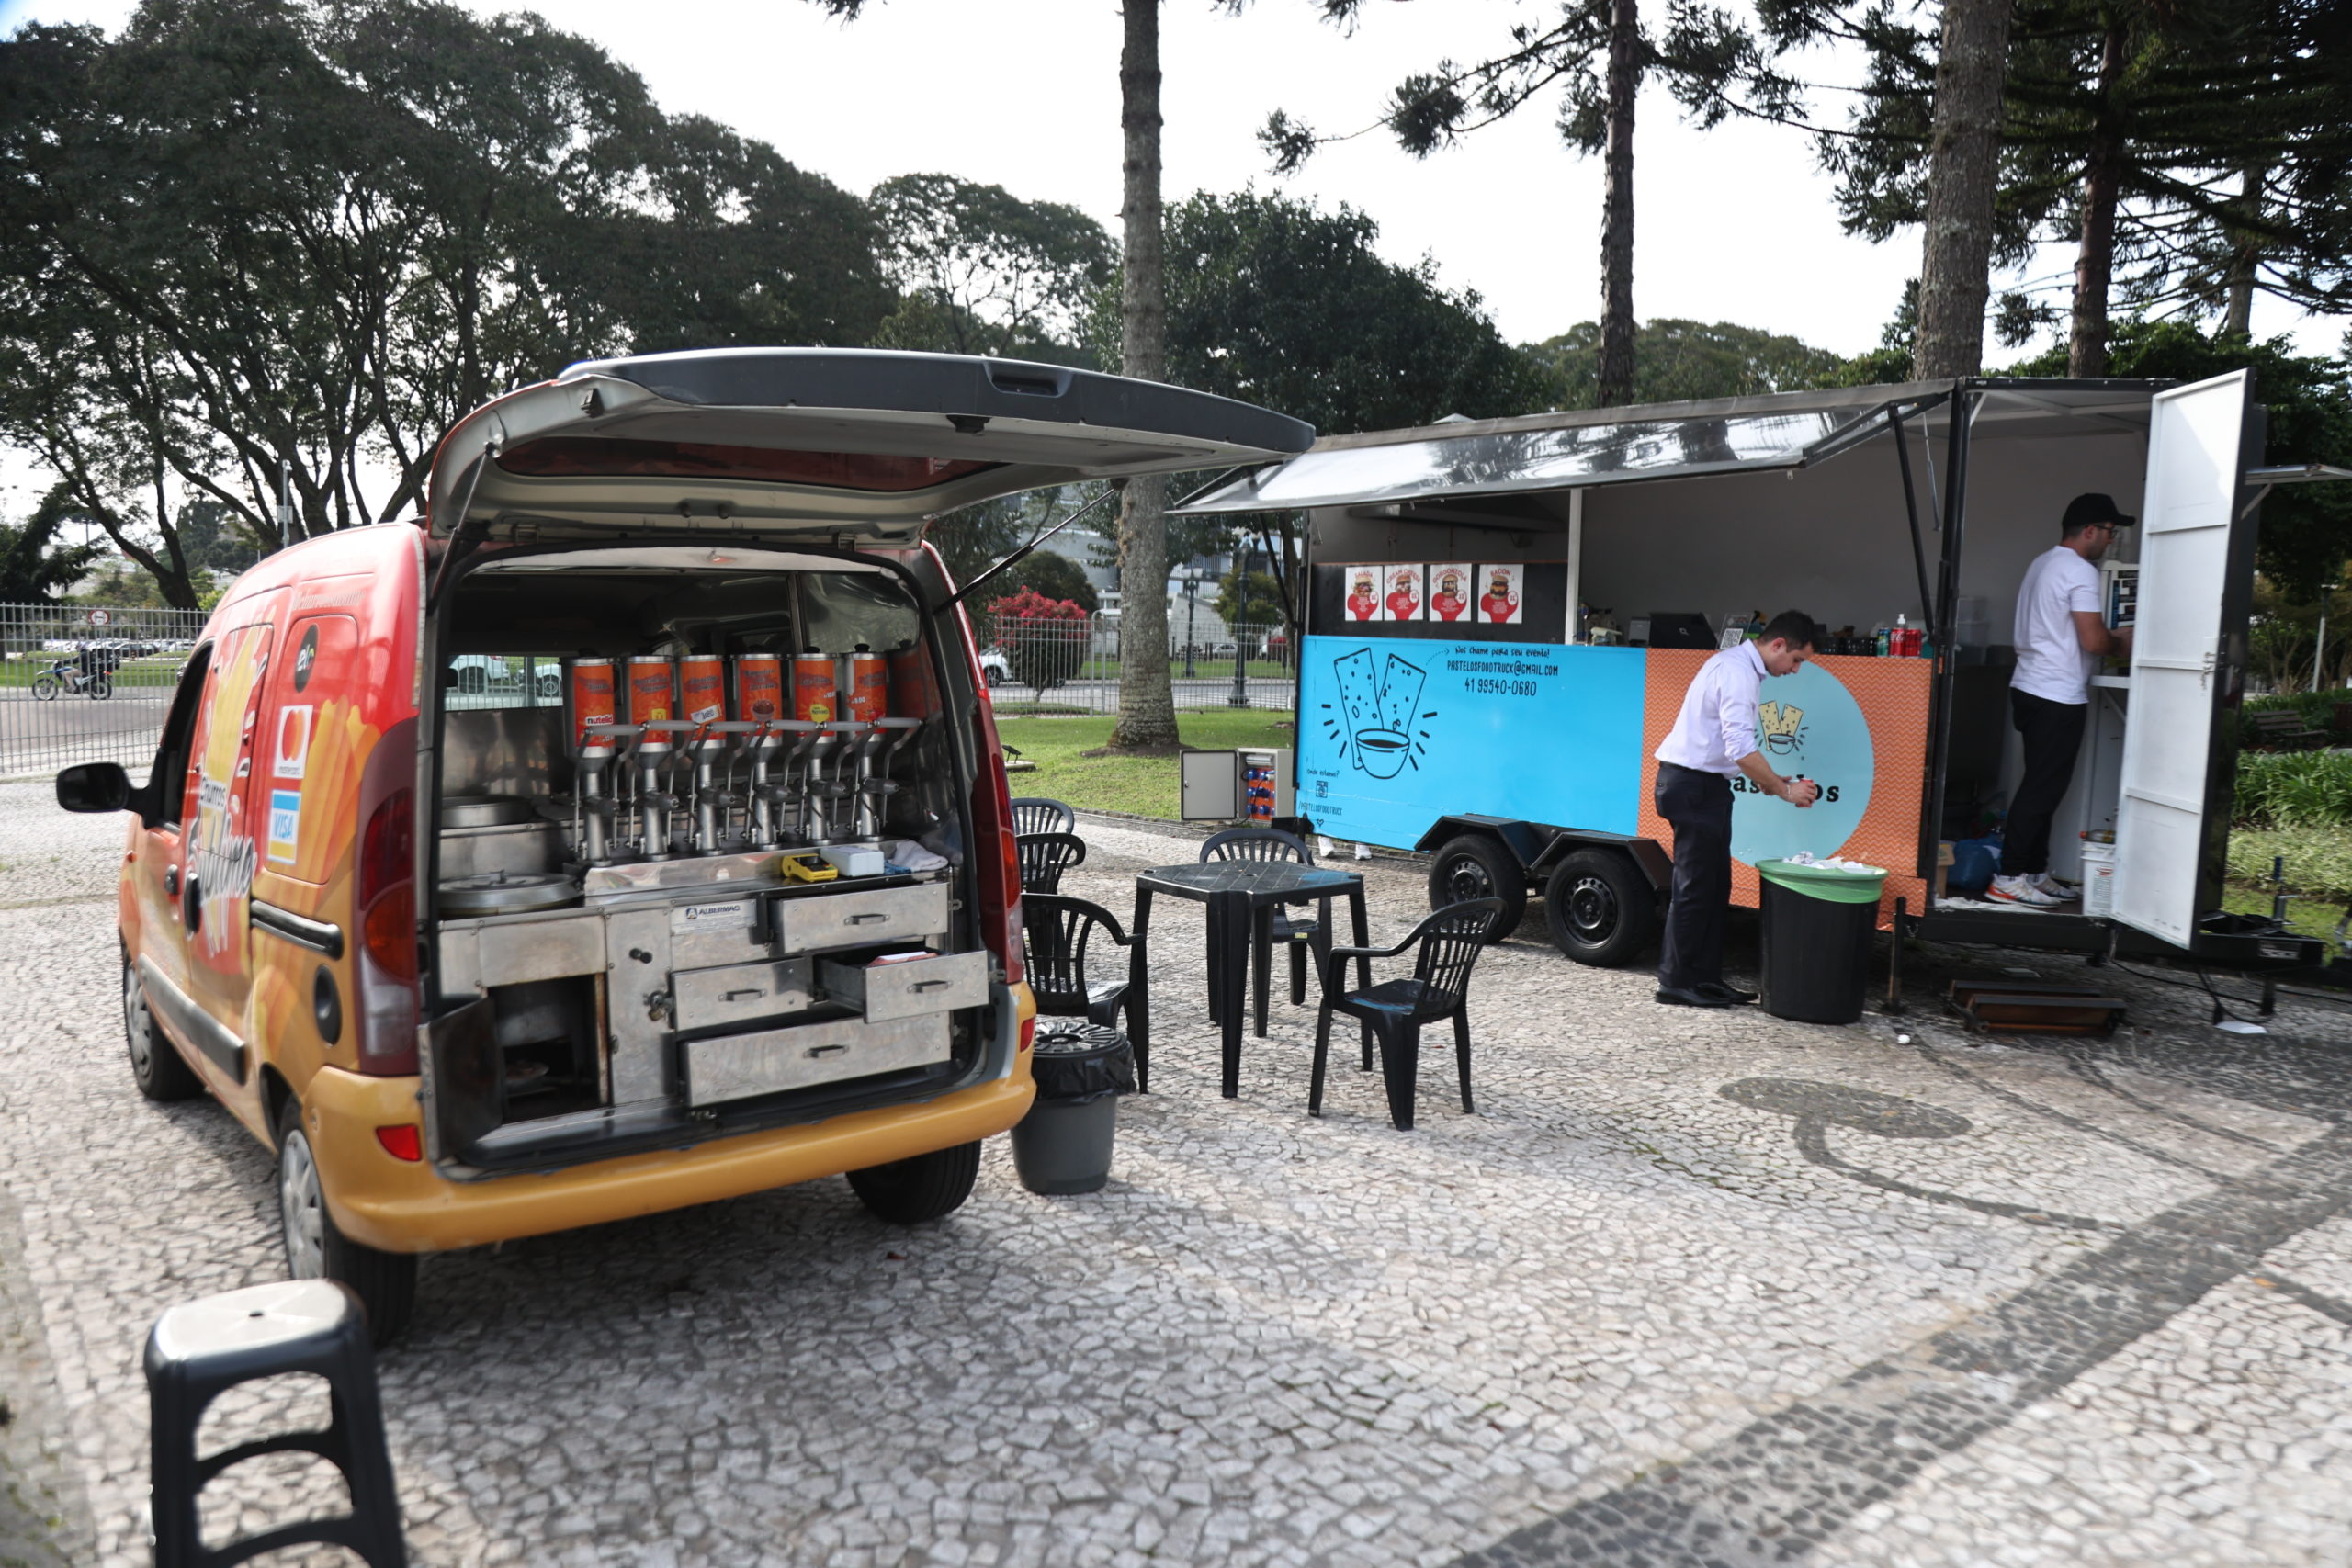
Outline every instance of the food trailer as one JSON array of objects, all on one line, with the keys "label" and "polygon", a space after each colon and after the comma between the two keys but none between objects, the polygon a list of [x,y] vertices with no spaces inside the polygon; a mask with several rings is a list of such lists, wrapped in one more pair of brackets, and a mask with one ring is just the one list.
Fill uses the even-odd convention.
[{"label": "food trailer", "polygon": [[[1323,438],[1307,452],[1233,480],[1185,508],[1192,514],[1306,513],[1295,778],[1296,811],[1330,837],[1430,852],[1431,903],[1499,895],[1512,919],[1537,895],[1556,944],[1587,964],[1623,963],[1653,940],[1670,878],[1671,829],[1653,807],[1654,753],[1708,652],[1782,607],[1801,608],[1840,635],[1798,673],[1765,682],[1758,741],[1777,771],[1819,782],[1820,801],[1804,811],[1734,784],[1735,903],[1758,902],[1757,862],[1810,852],[1888,868],[1880,926],[1933,939],[2086,951],[2165,952],[2250,970],[2318,963],[2321,944],[2221,909],[2259,502],[2271,485],[2344,476],[2324,467],[2267,468],[2250,371],[2198,382],[1972,378],[1565,412]],[[2085,843],[2115,846],[2109,910],[2031,909],[1937,891],[1939,851],[2004,804],[2021,770],[2007,698],[2014,595],[2030,559],[2055,544],[2066,502],[2102,491],[2137,517],[2103,566],[2110,622],[2136,624],[2131,666],[2098,677],[2082,755],[2052,829],[2052,871],[2079,881]]]}]

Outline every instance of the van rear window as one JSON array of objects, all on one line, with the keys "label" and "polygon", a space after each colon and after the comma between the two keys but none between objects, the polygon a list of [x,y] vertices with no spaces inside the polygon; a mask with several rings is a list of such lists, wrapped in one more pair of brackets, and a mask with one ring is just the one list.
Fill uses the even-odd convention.
[{"label": "van rear window", "polygon": [[499,456],[499,468],[515,474],[540,477],[684,477],[740,479],[878,492],[905,492],[927,488],[998,466],[977,460],[791,450],[765,447],[595,437],[557,436],[525,443]]}]

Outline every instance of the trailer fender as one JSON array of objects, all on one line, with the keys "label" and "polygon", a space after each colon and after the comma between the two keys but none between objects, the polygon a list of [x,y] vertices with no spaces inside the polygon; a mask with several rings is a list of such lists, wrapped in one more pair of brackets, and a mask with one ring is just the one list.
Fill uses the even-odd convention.
[{"label": "trailer fender", "polygon": [[1663,846],[1650,839],[1584,829],[1557,829],[1532,869],[1540,874],[1546,874],[1558,861],[1579,849],[1590,847],[1612,848],[1628,854],[1654,891],[1663,894],[1671,886],[1672,859]]},{"label": "trailer fender", "polygon": [[1419,852],[1430,852],[1465,833],[1491,838],[1504,846],[1526,873],[1532,887],[1540,889],[1553,866],[1566,855],[1584,847],[1609,847],[1629,854],[1653,889],[1662,894],[1671,886],[1672,858],[1658,842],[1645,838],[1476,814],[1451,814],[1437,818],[1411,848]]},{"label": "trailer fender", "polygon": [[1506,847],[1521,868],[1532,874],[1539,857],[1546,847],[1545,829],[1539,825],[1519,820],[1488,816],[1465,814],[1438,818],[1411,848],[1419,852],[1430,852],[1455,838],[1466,834],[1493,838]]}]

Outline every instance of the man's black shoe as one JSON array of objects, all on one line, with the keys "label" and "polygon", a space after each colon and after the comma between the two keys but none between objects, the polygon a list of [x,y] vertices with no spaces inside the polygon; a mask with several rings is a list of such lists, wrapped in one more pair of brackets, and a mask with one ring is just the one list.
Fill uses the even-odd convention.
[{"label": "man's black shoe", "polygon": [[1694,988],[1702,994],[1719,995],[1728,999],[1725,1005],[1735,1005],[1753,1003],[1759,1000],[1759,993],[1744,990],[1720,982],[1703,982]]},{"label": "man's black shoe", "polygon": [[1659,1004],[1707,1008],[1720,1008],[1735,1005],[1730,996],[1718,992],[1713,995],[1703,989],[1661,987],[1655,992],[1655,998]]}]

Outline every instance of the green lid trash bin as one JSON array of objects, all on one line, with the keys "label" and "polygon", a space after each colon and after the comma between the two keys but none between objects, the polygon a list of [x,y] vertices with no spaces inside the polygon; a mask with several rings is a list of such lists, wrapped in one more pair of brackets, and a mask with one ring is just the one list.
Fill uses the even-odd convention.
[{"label": "green lid trash bin", "polygon": [[1887,872],[1874,868],[1860,871],[1775,860],[1758,863],[1761,894],[1762,1004],[1772,1015],[1797,1021],[1836,1023],[1855,1022],[1862,1013],[1879,906]]}]

